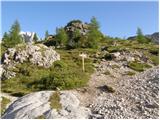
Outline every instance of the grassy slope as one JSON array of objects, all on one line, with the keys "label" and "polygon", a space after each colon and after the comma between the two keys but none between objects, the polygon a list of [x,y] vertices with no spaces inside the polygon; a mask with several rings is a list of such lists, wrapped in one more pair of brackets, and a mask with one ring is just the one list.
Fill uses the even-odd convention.
[{"label": "grassy slope", "polygon": [[[85,86],[94,70],[93,69],[93,59],[95,54],[101,50],[89,49],[84,49],[80,49],[67,50],[59,49],[55,50],[61,55],[61,61],[56,61],[52,67],[47,69],[35,66],[28,63],[25,63],[17,66],[16,73],[17,71],[17,76],[14,78],[8,80],[2,81],[2,91],[5,92],[9,92],[17,96],[21,96],[28,93],[33,91],[37,91],[46,89],[55,90],[57,86],[61,89],[71,89]],[[135,50],[143,52],[153,63],[155,65],[159,65],[158,61],[159,61],[158,57],[159,53],[158,54],[159,49],[158,45],[152,44],[142,44],[135,42],[137,41],[120,40],[116,40],[116,42],[117,46],[115,48],[112,43],[116,43],[114,39],[108,39],[100,42],[101,46],[106,46],[108,51],[108,52],[125,51],[135,51]],[[85,67],[86,71],[82,73],[82,66],[81,59],[78,55],[82,52],[83,52],[87,53],[90,57],[86,59],[85,60]],[[135,70],[140,69],[140,72],[144,67],[144,65],[140,65],[135,63],[134,64],[129,63],[129,67],[134,69]]]},{"label": "grassy slope", "polygon": [[[59,54],[60,53],[61,56],[61,60],[54,63],[52,67],[47,69],[45,68],[35,66],[29,63],[19,64],[14,71],[16,71],[18,75],[14,78],[9,79],[2,82],[2,91],[12,93],[13,95],[20,96],[29,93],[33,91],[37,91],[47,89],[55,90],[57,86],[61,89],[73,89],[73,88],[85,86],[94,70],[93,71],[92,59],[89,58],[85,60],[85,72],[82,72],[82,66],[81,59],[79,56],[79,52],[83,52],[80,50],[74,49],[76,50],[57,50]],[[84,51],[88,51],[88,53],[92,54],[92,49],[91,51],[87,49]]]}]

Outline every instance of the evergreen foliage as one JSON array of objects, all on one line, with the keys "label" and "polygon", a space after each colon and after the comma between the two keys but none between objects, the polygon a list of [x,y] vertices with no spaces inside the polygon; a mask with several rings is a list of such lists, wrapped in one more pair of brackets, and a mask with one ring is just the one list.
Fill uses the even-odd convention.
[{"label": "evergreen foliage", "polygon": [[136,38],[139,43],[146,43],[150,42],[150,40],[146,38],[145,37],[143,34],[142,30],[139,28],[137,28],[137,37]]},{"label": "evergreen foliage", "polygon": [[37,42],[38,40],[37,34],[35,32],[33,39],[34,42]]},{"label": "evergreen foliage", "polygon": [[4,46],[9,47],[13,47],[20,43],[22,43],[22,38],[20,34],[19,35],[20,31],[20,25],[18,21],[16,20],[13,25],[12,25],[10,30],[9,33],[10,34],[5,33],[2,39]]},{"label": "evergreen foliage", "polygon": [[63,27],[59,28],[56,28],[56,36],[55,37],[56,41],[56,45],[61,45],[62,46],[66,45],[68,38],[67,34],[64,29]]},{"label": "evergreen foliage", "polygon": [[48,29],[45,33],[45,40],[47,40],[47,38],[49,35]]}]

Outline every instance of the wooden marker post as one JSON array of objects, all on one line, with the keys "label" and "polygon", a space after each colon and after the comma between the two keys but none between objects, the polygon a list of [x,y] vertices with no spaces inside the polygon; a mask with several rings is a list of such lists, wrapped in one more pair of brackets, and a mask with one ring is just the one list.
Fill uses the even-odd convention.
[{"label": "wooden marker post", "polygon": [[86,57],[87,59],[87,54],[85,54],[83,53],[78,56],[82,57],[82,71],[84,72],[85,71],[84,60]]}]

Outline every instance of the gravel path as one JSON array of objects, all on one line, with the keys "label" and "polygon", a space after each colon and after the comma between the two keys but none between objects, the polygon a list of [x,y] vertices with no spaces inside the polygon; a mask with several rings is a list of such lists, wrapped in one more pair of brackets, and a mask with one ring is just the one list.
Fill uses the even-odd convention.
[{"label": "gravel path", "polygon": [[[113,81],[116,92],[114,93],[110,93],[103,91],[100,93],[96,95],[96,99],[93,100],[89,106],[91,109],[93,114],[91,118],[113,119],[136,118],[142,119],[146,118],[150,118],[157,119],[159,116],[159,98],[158,94],[159,90],[159,71],[158,67],[154,67],[142,73],[137,74],[133,77],[127,78],[122,78],[114,80]],[[93,78],[91,82],[93,82]]]}]

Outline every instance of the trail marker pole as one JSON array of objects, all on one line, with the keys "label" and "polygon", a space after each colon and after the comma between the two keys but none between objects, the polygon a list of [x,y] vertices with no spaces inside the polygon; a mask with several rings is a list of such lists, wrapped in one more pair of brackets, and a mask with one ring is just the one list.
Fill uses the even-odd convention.
[{"label": "trail marker pole", "polygon": [[85,54],[83,53],[78,56],[82,57],[82,71],[84,72],[85,71],[84,60],[86,57],[87,59],[87,54]]}]

